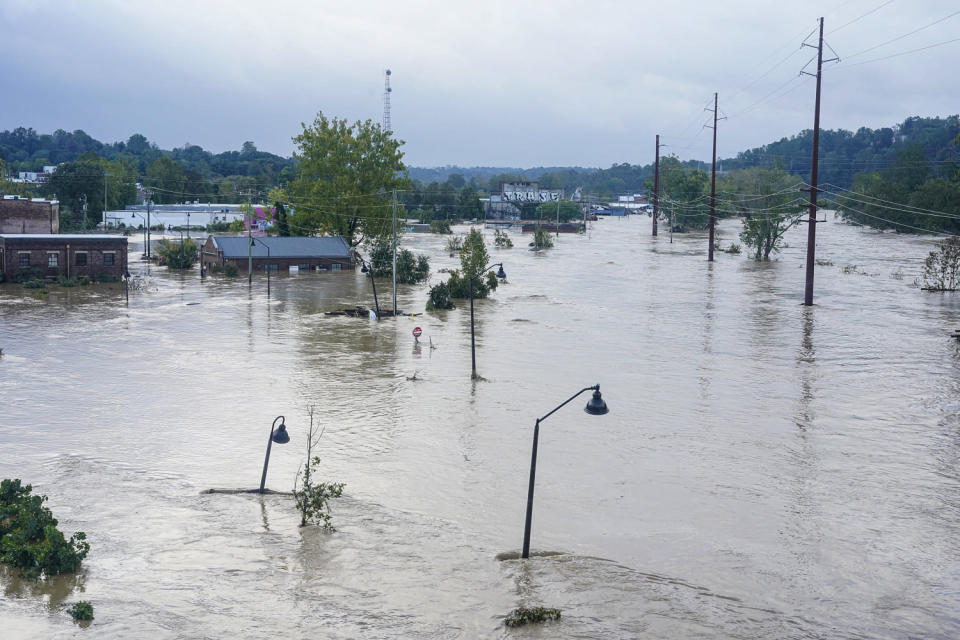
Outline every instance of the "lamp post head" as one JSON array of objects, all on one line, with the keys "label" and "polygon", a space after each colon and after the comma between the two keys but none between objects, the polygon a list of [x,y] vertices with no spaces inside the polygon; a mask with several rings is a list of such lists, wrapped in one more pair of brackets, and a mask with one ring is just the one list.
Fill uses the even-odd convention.
[{"label": "lamp post head", "polygon": [[501,279],[501,280],[506,278],[506,274],[501,263],[499,266],[499,269],[496,275],[497,278]]},{"label": "lamp post head", "polygon": [[609,412],[606,402],[602,399],[598,384],[585,408],[585,412],[592,415],[603,415]]},{"label": "lamp post head", "polygon": [[369,271],[365,263],[363,263],[362,266],[361,271],[362,273],[366,273]]},{"label": "lamp post head", "polygon": [[278,444],[284,444],[289,442],[290,438],[284,423],[281,423],[274,432],[272,437],[272,441]]}]

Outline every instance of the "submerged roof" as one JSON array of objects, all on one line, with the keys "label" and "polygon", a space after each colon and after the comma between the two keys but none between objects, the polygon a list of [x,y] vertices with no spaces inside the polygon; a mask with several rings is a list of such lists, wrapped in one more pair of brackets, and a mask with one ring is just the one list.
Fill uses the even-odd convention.
[{"label": "submerged roof", "polygon": [[[329,236],[327,237],[253,237],[254,245],[252,249],[252,257],[265,258],[269,255],[272,258],[330,258],[349,259],[351,255],[350,248],[341,236]],[[248,256],[248,238],[243,236],[211,236],[216,247],[223,252],[224,258],[244,258]]]}]

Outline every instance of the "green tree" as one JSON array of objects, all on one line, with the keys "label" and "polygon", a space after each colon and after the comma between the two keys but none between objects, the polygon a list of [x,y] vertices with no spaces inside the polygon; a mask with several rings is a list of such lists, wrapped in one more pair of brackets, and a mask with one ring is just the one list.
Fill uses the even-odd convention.
[{"label": "green tree", "polygon": [[392,229],[391,190],[404,189],[410,185],[400,148],[403,144],[370,120],[349,125],[345,119],[327,118],[321,111],[311,126],[303,125],[303,132],[293,139],[296,145],[297,177],[289,188],[296,207],[293,219],[296,228],[305,234],[320,233],[342,236],[351,247],[388,235]]},{"label": "green tree", "polygon": [[562,199],[552,202],[545,202],[538,205],[537,210],[537,219],[546,222],[552,222],[558,219],[558,207],[559,209],[559,218],[560,222],[567,222],[571,220],[577,220],[581,219],[583,215],[579,204],[569,199]]},{"label": "green tree", "polygon": [[[424,255],[415,256],[410,250],[397,248],[397,284],[418,284],[426,280],[429,276],[430,270],[428,257]],[[393,262],[392,243],[389,238],[384,237],[379,239],[372,248],[370,261],[373,277],[392,278],[393,274]]]},{"label": "green tree", "polygon": [[273,202],[275,210],[275,220],[277,235],[281,237],[287,237],[291,235],[288,214],[286,210],[285,203],[287,197],[285,191],[278,187],[274,187],[269,191],[268,198],[268,202]]},{"label": "green tree", "polygon": [[800,191],[802,183],[799,178],[779,169],[754,167],[730,173],[719,182],[718,208],[728,214],[735,213],[744,216],[740,239],[750,249],[755,261],[769,260],[771,254],[778,251],[785,233],[800,222],[806,199]]},{"label": "green tree", "polygon": [[459,209],[459,213],[456,217],[467,219],[481,219],[485,216],[483,206],[476,191],[472,187],[466,186],[461,189],[457,198]]},{"label": "green tree", "polygon": [[147,167],[145,184],[152,193],[152,200],[159,204],[175,203],[181,201],[186,181],[186,176],[183,168],[171,159],[163,155]]},{"label": "green tree", "polygon": [[466,298],[470,297],[471,283],[474,298],[485,298],[498,287],[498,281],[494,273],[489,270],[483,278],[483,272],[488,265],[490,259],[482,233],[476,229],[472,229],[464,238],[460,251],[461,270],[451,271],[447,284],[451,298]]},{"label": "green tree", "polygon": [[703,171],[687,167],[675,156],[661,157],[660,176],[661,200],[661,211],[672,206],[674,210],[674,224],[682,229],[688,228],[701,229],[706,228],[709,222],[709,200],[707,196],[709,187],[709,176]]},{"label": "green tree", "polygon": [[179,242],[174,242],[167,239],[162,239],[155,250],[160,255],[163,265],[171,269],[176,269],[181,270],[190,269],[197,263],[199,256],[199,247],[195,241],[191,238],[186,238]]}]

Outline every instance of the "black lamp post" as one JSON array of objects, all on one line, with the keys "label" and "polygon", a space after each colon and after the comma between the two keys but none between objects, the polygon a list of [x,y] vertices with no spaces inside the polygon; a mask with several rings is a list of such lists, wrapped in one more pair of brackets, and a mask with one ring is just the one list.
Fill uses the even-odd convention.
[{"label": "black lamp post", "polygon": [[592,390],[594,393],[585,408],[585,412],[592,415],[603,415],[608,413],[608,408],[600,393],[599,384],[582,389],[542,417],[536,420],[533,439],[527,504],[523,545],[521,557],[525,559],[529,557],[529,553],[531,526],[537,456],[539,426],[541,422],[584,392]]},{"label": "black lamp post", "polygon": [[[145,243],[144,251],[144,255],[146,255],[148,242],[147,235],[146,219],[142,216],[139,216],[144,222],[144,245]],[[132,213],[131,218],[135,218],[139,214]]]},{"label": "black lamp post", "polygon": [[129,279],[132,277],[128,270],[125,270],[123,277],[125,288],[125,295],[126,303],[129,304]]},{"label": "black lamp post", "polygon": [[[270,273],[271,269],[270,268],[271,266],[269,262],[270,258],[270,246],[261,239],[260,243],[267,249],[267,253],[268,261],[265,265],[265,270],[267,271],[268,285],[268,298],[270,295],[271,290],[270,285],[271,280],[270,279],[271,275]],[[251,246],[256,246],[256,240],[250,238]]]},{"label": "black lamp post", "polygon": [[[274,420],[271,428],[262,474],[259,493],[264,493],[264,489],[272,442],[280,444],[288,443],[290,439],[285,427],[284,416],[280,415]],[[276,429],[276,424],[279,419],[280,425]]]},{"label": "black lamp post", "polygon": [[477,274],[470,276],[469,283],[470,310],[471,330],[471,348],[472,370],[472,378],[476,380],[477,376],[475,353],[474,307],[473,282],[474,277],[478,277],[487,272],[495,266],[500,266],[496,276],[501,280],[505,279],[506,275],[502,263],[493,263]]},{"label": "black lamp post", "polygon": [[376,291],[375,280],[372,269],[368,268],[366,261],[358,254],[356,254],[357,259],[361,262],[362,267],[361,272],[365,274],[369,272],[374,294],[376,311],[377,313],[377,320],[380,319],[381,314]]}]

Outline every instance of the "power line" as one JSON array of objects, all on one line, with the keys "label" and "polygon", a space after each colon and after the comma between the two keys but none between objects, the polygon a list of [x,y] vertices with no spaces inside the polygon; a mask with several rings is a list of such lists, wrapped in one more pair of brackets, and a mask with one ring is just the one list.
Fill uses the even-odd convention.
[{"label": "power line", "polygon": [[855,23],[863,18],[872,14],[886,6],[887,6],[895,0],[888,0],[883,3],[852,20],[834,29],[827,33],[828,36],[850,25]]},{"label": "power line", "polygon": [[957,15],[960,14],[960,10],[950,14],[916,29],[876,45],[850,55],[846,57],[847,60],[897,41],[919,32]]},{"label": "power line", "polygon": [[956,38],[945,41],[914,49],[891,55],[846,65],[841,64],[834,68],[834,70],[840,70],[880,61],[888,60],[894,58],[922,51],[949,44],[960,41],[960,38]]}]

